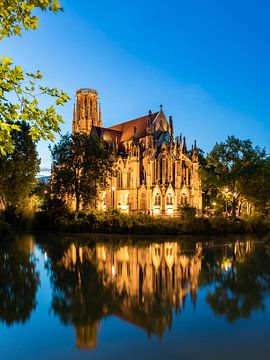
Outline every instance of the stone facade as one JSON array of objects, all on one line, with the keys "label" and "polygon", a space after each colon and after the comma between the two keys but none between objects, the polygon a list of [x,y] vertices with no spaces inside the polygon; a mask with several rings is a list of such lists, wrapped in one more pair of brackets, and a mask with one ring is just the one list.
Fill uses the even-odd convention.
[{"label": "stone facade", "polygon": [[147,115],[107,128],[102,127],[101,109],[98,103],[98,94],[96,90],[88,89],[79,89],[77,93],[77,101],[74,109],[72,133],[80,132],[91,133],[101,137],[117,149],[118,155],[115,176],[108,181],[108,189],[101,194],[98,208],[103,210],[114,208],[126,213],[134,213],[139,212],[154,215],[166,215],[171,216],[177,213],[178,206],[187,204],[200,210],[202,206],[202,193],[198,170],[199,166],[196,140],[190,151],[188,151],[185,137],[174,137],[173,121],[171,115],[168,122],[161,105],[159,111],[154,113],[150,111]]}]

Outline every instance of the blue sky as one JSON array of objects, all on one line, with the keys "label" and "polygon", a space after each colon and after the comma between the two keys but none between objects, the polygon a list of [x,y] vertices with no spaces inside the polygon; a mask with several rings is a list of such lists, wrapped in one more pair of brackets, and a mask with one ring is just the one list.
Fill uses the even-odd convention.
[{"label": "blue sky", "polygon": [[[175,126],[175,134],[184,133],[190,145],[196,138],[199,146],[207,152],[214,144],[233,134],[243,139],[250,138],[255,145],[265,146],[270,151],[269,141],[270,135],[269,107],[270,91],[270,24],[269,20],[270,4],[267,0],[248,1],[180,0],[155,1],[151,0],[123,1],[116,0],[90,1],[61,0],[65,12],[57,15],[46,13],[41,14],[40,27],[37,31],[24,33],[23,38],[12,38],[1,41],[0,46],[1,54],[11,57],[27,70],[40,69],[49,85],[62,88],[72,96],[72,100],[61,111],[66,123],[62,127],[63,133],[71,130],[72,110],[76,88],[90,87],[98,90],[103,109],[103,124],[107,126],[143,115],[151,109],[155,111],[163,104],[166,115],[172,115]],[[43,167],[48,167],[50,163],[50,155],[45,142],[38,144]]]}]

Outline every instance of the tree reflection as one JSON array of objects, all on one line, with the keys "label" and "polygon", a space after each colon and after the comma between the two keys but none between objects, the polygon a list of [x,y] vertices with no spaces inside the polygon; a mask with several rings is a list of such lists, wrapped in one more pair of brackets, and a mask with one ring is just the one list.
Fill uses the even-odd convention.
[{"label": "tree reflection", "polygon": [[82,256],[82,250],[78,244],[73,244],[60,258],[55,257],[56,254],[53,253],[50,261],[51,277],[51,281],[53,286],[52,303],[52,307],[54,311],[60,318],[63,323],[67,324],[71,324],[76,327],[77,337],[77,346],[84,348],[91,348],[96,346],[96,334],[99,321],[101,317],[106,316],[108,310],[111,306],[112,300],[112,294],[111,289],[103,286],[101,277],[98,273],[95,264],[90,259],[95,251],[90,248],[85,248]]},{"label": "tree reflection", "polygon": [[15,322],[25,323],[30,317],[31,313],[36,307],[36,294],[39,281],[39,276],[35,269],[35,259],[32,253],[31,254],[32,241],[31,237],[25,237],[10,244],[1,245],[0,250],[0,319],[8,325],[12,325]]},{"label": "tree reflection", "polygon": [[261,246],[251,247],[249,242],[237,243],[232,247],[227,250],[227,254],[215,254],[209,250],[206,254],[201,277],[204,283],[214,284],[214,291],[208,291],[207,298],[207,302],[211,307],[216,315],[224,315],[229,322],[233,322],[240,318],[249,318],[252,312],[259,309],[264,309],[265,305],[265,298],[270,292],[270,257],[265,247]]}]

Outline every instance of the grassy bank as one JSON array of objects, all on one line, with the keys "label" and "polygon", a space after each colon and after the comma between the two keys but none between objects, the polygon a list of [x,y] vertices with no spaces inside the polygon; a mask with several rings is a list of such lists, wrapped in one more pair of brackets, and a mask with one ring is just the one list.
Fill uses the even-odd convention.
[{"label": "grassy bank", "polygon": [[133,234],[166,234],[177,235],[181,234],[208,235],[240,234],[257,233],[266,233],[270,231],[270,222],[260,218],[254,218],[234,221],[222,218],[199,218],[193,217],[184,220],[179,218],[156,218],[141,214],[135,215],[128,215],[122,214],[117,211],[113,211],[99,212],[95,211],[86,213],[81,211],[76,218],[74,213],[67,213],[58,217],[53,213],[44,211],[36,213],[32,226],[33,230],[38,231],[44,231],[74,233],[90,233]]}]

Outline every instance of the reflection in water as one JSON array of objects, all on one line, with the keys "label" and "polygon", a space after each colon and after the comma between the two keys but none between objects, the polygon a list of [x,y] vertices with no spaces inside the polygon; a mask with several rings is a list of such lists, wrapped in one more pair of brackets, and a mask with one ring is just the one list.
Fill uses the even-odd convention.
[{"label": "reflection in water", "polygon": [[264,309],[264,304],[265,298],[270,292],[270,259],[269,254],[264,247],[260,246],[255,247],[250,241],[245,242],[237,242],[230,248],[226,248],[226,256],[219,257],[210,250],[206,252],[205,266],[203,268],[203,280],[205,284],[210,284],[214,283],[214,290],[208,290],[207,301],[216,315],[224,315],[229,322],[233,322],[240,318],[249,318],[253,310],[260,309]]},{"label": "reflection in water", "polygon": [[202,286],[208,286],[207,302],[213,310],[215,314],[225,316],[228,321],[233,321],[241,317],[248,317],[254,309],[263,308],[265,296],[270,292],[270,258],[265,247],[261,246],[256,246],[250,241],[238,242],[224,246],[214,246],[210,243],[203,245],[197,242],[190,251],[183,251],[181,243],[171,242],[160,244],[152,244],[146,247],[134,246],[123,246],[115,248],[111,245],[98,244],[92,247],[82,246],[76,243],[61,251],[55,249],[48,251],[49,255],[48,266],[50,273],[53,291],[52,296],[52,308],[64,324],[72,324],[76,330],[76,343],[78,348],[95,348],[101,319],[110,315],[114,315],[129,323],[144,329],[149,335],[153,334],[161,337],[167,329],[171,328],[173,314],[181,313],[188,295],[195,307],[198,288]]},{"label": "reflection in water", "polygon": [[138,248],[140,247],[125,246],[115,249],[99,244],[95,248],[81,247],[73,243],[61,258],[51,258],[51,278],[53,285],[53,294],[52,307],[66,325],[70,323],[76,327],[77,341],[77,346],[81,348],[94,348],[97,343],[97,334],[100,318],[113,314],[126,321],[142,328],[150,335],[155,334],[161,336],[167,327],[171,327],[173,308],[178,313],[182,308],[186,297],[189,292],[194,303],[195,303],[202,258],[202,246],[198,243],[192,253],[188,255],[182,253],[179,243],[166,243],[162,244],[152,244],[148,247]]},{"label": "reflection in water", "polygon": [[9,244],[1,245],[0,250],[0,320],[6,324],[11,325],[16,322],[24,323],[30,318],[31,312],[36,308],[36,293],[39,282],[39,276],[35,269],[35,259],[33,253],[33,244],[31,236],[26,236],[18,241]]}]

